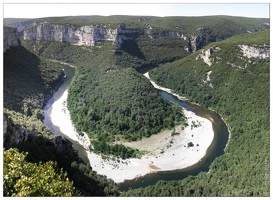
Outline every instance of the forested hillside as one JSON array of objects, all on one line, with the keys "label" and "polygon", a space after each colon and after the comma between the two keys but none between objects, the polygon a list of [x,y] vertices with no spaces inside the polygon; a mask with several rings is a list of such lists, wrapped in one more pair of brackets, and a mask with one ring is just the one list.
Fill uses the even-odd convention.
[{"label": "forested hillside", "polygon": [[[13,47],[5,52],[4,57],[4,98],[4,107],[30,116],[34,114],[42,114],[41,105],[53,94],[55,90],[61,82],[64,76],[61,66],[55,63],[50,62],[44,59],[42,59],[28,51],[22,46]],[[37,117],[43,119],[43,117]]]},{"label": "forested hillside", "polygon": [[175,17],[177,16],[169,17],[143,16],[126,16],[122,15],[108,16],[99,16],[93,15],[91,16],[75,16],[53,17],[38,18],[34,19],[14,18],[4,18],[4,24],[11,25],[15,23],[40,22],[47,22],[60,24],[61,23],[69,23],[75,25],[104,24],[111,24],[114,28],[114,26],[118,27],[121,22],[125,24],[127,28],[146,28],[147,24],[153,26],[159,30],[174,30],[172,31],[182,30],[189,34],[199,30],[195,30],[201,27],[207,27],[214,32],[220,33],[225,31],[225,29],[218,29],[219,27],[223,28],[223,25],[227,30],[234,26],[237,30],[233,32],[247,31],[258,31],[268,27],[269,26],[263,23],[269,22],[269,19],[237,17],[227,16],[215,16],[193,17]]},{"label": "forested hillside", "polygon": [[[79,16],[77,17],[61,17],[33,19],[4,19],[4,24],[25,27],[36,26],[40,23],[68,24],[78,27],[91,24],[98,27],[124,28],[126,39],[122,40],[121,47],[116,46],[113,41],[97,41],[95,46],[77,46],[66,42],[25,40],[21,37],[19,46],[8,49],[4,54],[4,122],[8,123],[4,141],[4,196],[120,196],[184,196],[269,196],[270,181],[269,176],[270,159],[269,154],[269,53],[270,48],[269,31],[269,19],[259,19],[223,16],[193,17],[99,16]],[[105,176],[99,175],[79,157],[68,140],[57,137],[42,123],[43,117],[42,105],[53,93],[62,81],[64,74],[60,62],[65,62],[76,66],[76,72],[69,89],[67,104],[73,122],[79,133],[86,132],[92,141],[91,151],[123,158],[140,156],[142,152],[114,143],[120,140],[135,141],[155,134],[164,129],[171,129],[176,125],[186,122],[179,106],[162,99],[149,81],[141,73],[148,69],[154,68],[150,73],[150,77],[159,85],[166,87],[196,103],[213,110],[220,114],[228,125],[231,135],[225,154],[215,159],[210,168],[210,172],[193,176],[177,181],[159,181],[156,185],[120,193],[116,184]],[[37,171],[48,168],[48,174],[39,176]],[[41,179],[47,179],[46,183],[37,181],[35,174]],[[50,184],[57,176],[59,181],[55,184]],[[29,177],[29,182],[17,174]],[[28,191],[28,185],[35,189]],[[45,190],[37,186],[46,186]],[[56,143],[61,140],[61,146]]]},{"label": "forested hillside", "polygon": [[[37,57],[22,46],[17,47],[13,47],[4,53],[4,119],[7,125],[6,133],[4,133],[4,196],[107,196],[118,195],[117,186],[111,180],[107,180],[105,176],[98,175],[91,169],[90,165],[85,163],[78,156],[69,141],[55,137],[53,133],[43,124],[43,112],[42,107],[43,101],[50,96],[61,82],[63,76],[62,65]],[[56,141],[62,142],[58,147]],[[45,174],[40,174],[42,170]]]},{"label": "forested hillside", "polygon": [[[67,62],[77,66],[77,70],[69,91],[68,102],[68,106],[71,112],[71,116],[74,123],[78,130],[86,132],[90,138],[96,139],[102,142],[113,142],[120,139],[133,140],[137,140],[143,137],[148,137],[152,134],[158,133],[162,128],[171,128],[175,125],[183,121],[181,109],[165,100],[162,99],[147,79],[132,68],[119,65],[120,56],[114,54],[115,49],[110,42],[103,42],[99,48],[95,47],[84,48],[63,43],[50,43],[40,56],[44,58],[52,58],[51,55],[59,52],[55,59]],[[31,43],[25,41],[23,44],[31,49]],[[132,58],[132,56],[128,55],[124,58]]]},{"label": "forested hillside", "polygon": [[270,141],[269,102],[269,58],[257,58],[250,56],[244,56],[242,51],[239,45],[246,45],[259,49],[261,54],[270,49],[269,38],[269,31],[266,32],[254,33],[235,36],[222,42],[213,43],[205,47],[204,50],[212,48],[210,58],[213,63],[210,67],[203,59],[197,56],[203,54],[202,50],[198,51],[187,57],[176,62],[170,63],[155,69],[150,72],[150,77],[160,85],[170,88],[181,95],[185,96],[205,107],[212,109],[219,113],[226,121],[231,133],[231,137],[224,155],[216,159],[210,167],[210,173],[201,173],[195,177],[189,177],[180,181],[160,181],[154,186],[142,189],[131,190],[121,195],[127,196],[234,196],[269,196],[270,190],[269,170],[270,162],[269,145]]}]

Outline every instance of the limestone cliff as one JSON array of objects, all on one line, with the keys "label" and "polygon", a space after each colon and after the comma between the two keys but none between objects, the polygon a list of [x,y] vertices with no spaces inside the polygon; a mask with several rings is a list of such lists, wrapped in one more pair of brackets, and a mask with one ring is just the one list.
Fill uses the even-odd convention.
[{"label": "limestone cliff", "polygon": [[201,35],[197,36],[191,36],[191,39],[187,39],[190,41],[190,44],[192,52],[194,52],[204,46],[206,46],[201,44],[205,42],[205,38]]},{"label": "limestone cliff", "polygon": [[[26,128],[22,127],[17,127],[13,125],[12,120],[7,120],[5,115],[4,114],[3,123],[3,137],[4,147],[7,148],[12,147],[10,146],[15,146],[19,143],[28,141],[29,137],[35,137],[42,136],[35,130],[34,126],[31,131]],[[52,139],[48,139],[48,142],[52,142],[55,144],[58,151],[63,153],[67,155],[76,155],[76,153],[73,148],[72,146],[72,142],[65,138],[60,136],[54,136],[50,138]],[[10,130],[8,132],[8,126],[10,126]]]},{"label": "limestone cliff", "polygon": [[136,36],[140,34],[147,34],[151,39],[155,39],[161,37],[173,37],[180,38],[188,42],[187,50],[188,51],[195,51],[200,48],[200,44],[202,43],[204,38],[201,36],[193,37],[195,36],[188,37],[182,33],[178,32],[170,31],[164,31],[158,32],[153,30],[151,26],[146,29],[126,29],[125,24],[121,24],[118,28],[108,28],[105,26],[100,27],[92,25],[86,26],[78,27],[68,24],[58,24],[42,23],[38,25],[30,27],[24,30],[23,36],[24,40],[35,40],[40,41],[44,40],[53,41],[68,42],[73,45],[94,46],[98,44],[102,41],[112,41],[114,45],[120,48],[124,40],[128,40],[135,39]]},{"label": "limestone cliff", "polygon": [[4,52],[8,49],[9,49],[10,46],[18,46],[19,44],[18,32],[17,28],[11,27],[4,27],[3,30],[3,52]]},{"label": "limestone cliff", "polygon": [[44,23],[37,26],[31,27],[25,30],[23,36],[24,40],[35,40],[39,41],[44,40],[54,41],[67,42],[74,45],[93,46],[97,44],[102,41],[112,41],[115,46],[120,47],[123,41],[128,39],[132,39],[132,36],[129,34],[138,33],[140,32],[137,30],[126,30],[121,26],[116,29],[104,27],[100,27],[91,25],[87,26],[77,27],[67,24],[60,24],[62,25],[54,24]]},{"label": "limestone cliff", "polygon": [[26,29],[30,27],[35,26],[41,23],[39,22],[17,22],[9,24],[9,26],[16,27],[18,31],[19,35],[21,33]]},{"label": "limestone cliff", "polygon": [[238,45],[241,49],[241,51],[245,57],[250,58],[257,58],[262,59],[269,58],[270,56],[270,48],[266,46],[262,47],[253,47],[246,45]]},{"label": "limestone cliff", "polygon": [[211,54],[215,51],[217,51],[221,49],[218,47],[213,46],[207,49],[208,50],[203,49],[201,52],[201,54],[199,54],[196,58],[196,60],[201,59],[199,58],[203,59],[203,60],[208,66],[212,66],[214,63],[215,62],[213,58],[210,58]]},{"label": "limestone cliff", "polygon": [[150,34],[150,38],[155,39],[155,38],[164,37],[174,37],[181,38],[185,40],[188,40],[188,37],[187,37],[182,33],[170,31],[154,32],[150,31],[152,30],[147,30],[146,32],[149,36]]},{"label": "limestone cliff", "polygon": [[106,41],[112,41],[114,45],[120,48],[124,40],[130,40],[134,39],[139,35],[147,34],[151,39],[154,39],[162,37],[171,37],[180,38],[188,42],[188,44],[184,49],[190,52],[193,52],[201,48],[211,42],[219,41],[226,38],[217,37],[212,41],[206,41],[205,37],[201,32],[198,36],[192,35],[184,34],[178,31],[170,31],[166,30],[160,31],[155,30],[149,25],[143,29],[126,29],[126,25],[122,24],[117,28],[111,28],[104,25],[93,25],[83,26],[79,27],[68,24],[55,24],[44,22],[43,23],[39,22],[34,26],[30,26],[30,24],[17,24],[21,31],[24,27],[29,27],[24,30],[23,35],[24,40],[34,40],[41,41],[45,40],[52,41],[67,42],[74,45],[92,46],[96,46],[99,42]]}]

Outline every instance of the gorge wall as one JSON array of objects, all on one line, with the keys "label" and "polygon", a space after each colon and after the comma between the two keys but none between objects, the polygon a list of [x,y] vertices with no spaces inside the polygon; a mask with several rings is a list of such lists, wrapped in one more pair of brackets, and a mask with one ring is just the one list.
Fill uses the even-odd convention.
[{"label": "gorge wall", "polygon": [[[145,29],[126,29],[124,24],[120,24],[119,28],[110,28],[105,26],[101,26],[93,25],[77,27],[69,24],[51,24],[44,22],[46,23],[41,23],[35,26],[27,27],[23,32],[23,40],[35,40],[39,41],[46,40],[51,41],[68,42],[73,45],[96,46],[99,42],[106,41],[112,41],[115,46],[119,48],[122,46],[123,41],[135,39],[139,35],[147,34],[151,39],[155,39],[161,37],[171,37],[180,38],[188,42],[188,46],[184,48],[188,51],[195,51],[200,48],[204,41],[203,36],[193,36],[187,37],[185,34],[177,32],[169,31],[153,32],[151,28]],[[20,31],[24,25],[16,24],[16,26],[20,27]]]},{"label": "gorge wall", "polygon": [[3,52],[4,52],[8,49],[9,49],[10,46],[17,46],[19,45],[19,41],[18,32],[17,28],[11,27],[4,27],[3,30]]},{"label": "gorge wall", "polygon": [[60,24],[62,25],[54,24],[44,23],[37,26],[34,26],[24,30],[23,36],[24,40],[35,40],[39,41],[44,40],[65,42],[69,42],[71,44],[76,45],[93,46],[97,45],[100,41],[112,41],[117,47],[121,47],[121,45],[124,40],[133,39],[131,34],[135,33],[140,34],[143,32],[139,30],[127,30],[122,28],[122,26],[116,29],[103,27],[94,26],[92,25],[88,26],[76,27],[72,25],[66,24]]}]

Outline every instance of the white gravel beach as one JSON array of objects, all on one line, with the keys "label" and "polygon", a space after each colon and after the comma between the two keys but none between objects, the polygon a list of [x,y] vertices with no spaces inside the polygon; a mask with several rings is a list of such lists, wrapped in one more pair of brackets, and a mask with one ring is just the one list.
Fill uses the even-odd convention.
[{"label": "white gravel beach", "polygon": [[[184,110],[184,114],[188,119],[188,123],[191,124],[193,120],[201,126],[191,129],[191,125],[187,126],[182,132],[181,126],[176,127],[176,135],[171,136],[172,130],[164,131],[156,135],[153,135],[149,138],[141,139],[143,140],[137,142],[123,143],[124,145],[148,151],[147,155],[143,155],[141,159],[128,159],[124,160],[124,163],[118,163],[115,161],[105,161],[101,159],[101,157],[92,153],[88,155],[92,168],[100,174],[103,174],[112,179],[117,183],[122,182],[127,179],[129,180],[151,173],[158,171],[167,171],[181,169],[195,164],[201,160],[205,155],[208,148],[213,140],[214,134],[211,122],[208,120],[197,116],[192,112]],[[188,147],[189,142],[193,143],[194,147]]]},{"label": "white gravel beach", "polygon": [[[90,142],[86,133],[83,137],[79,137],[72,123],[69,112],[66,107],[66,102],[68,91],[66,90],[62,96],[52,104],[52,111],[50,115],[52,123],[56,126],[60,127],[61,131],[70,138],[82,144],[87,151],[90,164],[93,170],[100,174],[105,175],[118,183],[151,173],[158,171],[166,171],[180,169],[193,165],[200,161],[205,155],[208,148],[212,142],[214,137],[214,133],[212,127],[212,123],[207,119],[197,116],[192,112],[183,109],[184,114],[187,118],[189,126],[185,127],[183,131],[181,126],[175,127],[175,135],[172,135],[173,130],[166,130],[156,135],[152,135],[150,138],[146,138],[136,142],[129,142],[123,143],[124,145],[147,151],[147,154],[138,159],[114,160],[111,159],[107,160],[102,159],[101,156],[88,151],[88,149]],[[193,142],[193,147],[188,147],[188,143]],[[198,126],[194,127],[191,126],[193,122]]]}]

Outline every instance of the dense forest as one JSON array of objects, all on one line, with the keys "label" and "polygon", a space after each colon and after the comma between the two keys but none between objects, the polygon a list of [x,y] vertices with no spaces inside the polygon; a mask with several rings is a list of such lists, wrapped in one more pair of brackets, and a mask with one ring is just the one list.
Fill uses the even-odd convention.
[{"label": "dense forest", "polygon": [[[59,65],[40,58],[28,51],[22,46],[13,47],[4,54],[4,64],[9,67],[4,67],[3,71],[4,75],[4,105],[5,108],[19,112],[28,115],[39,114],[43,116],[43,112],[41,109],[41,99],[47,100],[51,94],[52,95],[62,80],[64,76],[62,69]],[[43,117],[39,117],[37,118],[43,119]]]},{"label": "dense forest", "polygon": [[[119,49],[109,41],[99,42],[96,47],[76,46],[67,43],[47,41],[26,41],[20,38],[21,45],[8,49],[4,54],[4,118],[7,122],[7,136],[4,141],[4,196],[156,196],[269,196],[270,183],[269,178],[269,59],[250,58],[244,57],[238,45],[247,45],[257,48],[270,48],[269,39],[269,31],[249,33],[268,29],[267,19],[255,19],[223,16],[211,17],[153,17],[113,16],[109,17],[95,16],[80,16],[32,19],[4,19],[5,24],[11,25],[17,22],[53,22],[57,24],[69,23],[78,26],[94,23],[101,27],[105,25],[116,28],[123,24],[128,29],[142,29],[146,30],[132,36],[132,40],[125,40]],[[157,91],[141,73],[150,68],[154,68],[150,73],[150,77],[160,85],[166,87],[196,103],[219,113],[227,123],[232,134],[224,155],[215,159],[210,168],[210,172],[188,177],[178,181],[159,181],[153,186],[121,192],[113,181],[104,176],[99,175],[76,154],[68,140],[64,140],[68,147],[60,150],[55,142],[57,137],[42,123],[43,117],[42,105],[53,93],[62,81],[64,76],[61,63],[52,60],[69,63],[76,66],[76,73],[71,83],[67,103],[73,122],[79,133],[86,132],[92,141],[91,151],[105,155],[113,155],[121,158],[138,157],[143,152],[114,143],[120,140],[136,141],[157,133],[163,129],[171,129],[175,125],[186,122],[179,107],[161,98]],[[187,40],[177,37],[163,36],[167,31],[177,31],[189,37],[201,35],[205,38],[196,50]],[[25,134],[31,133],[26,140],[15,143],[9,138],[21,132]],[[211,65],[209,67],[199,55],[210,48]],[[59,179],[55,184],[51,184],[53,179]],[[42,170],[45,174],[37,174]]]}]

